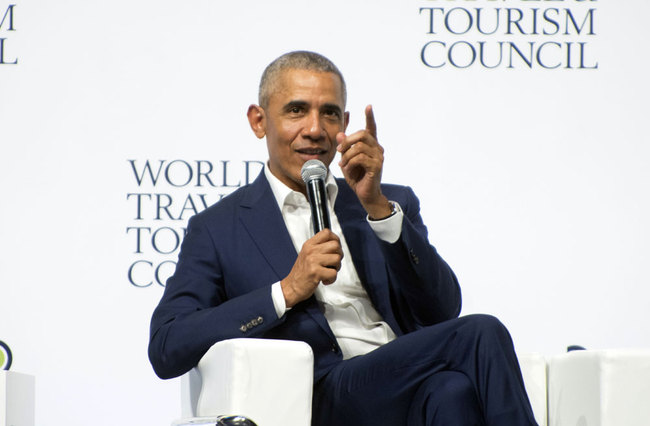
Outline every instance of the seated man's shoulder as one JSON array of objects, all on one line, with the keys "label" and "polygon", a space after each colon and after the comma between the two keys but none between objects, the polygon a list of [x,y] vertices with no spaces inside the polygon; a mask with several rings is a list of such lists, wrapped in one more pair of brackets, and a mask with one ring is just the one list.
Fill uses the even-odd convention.
[{"label": "seated man's shoulder", "polygon": [[196,214],[195,217],[204,220],[210,220],[210,221],[221,218],[232,216],[233,212],[242,204],[242,201],[245,197],[249,187],[249,185],[238,188],[233,192],[225,196],[213,204],[209,206],[204,210]]},{"label": "seated man's shoulder", "polygon": [[389,200],[395,201],[401,204],[409,202],[412,199],[416,197],[411,187],[402,185],[394,184],[381,184],[382,192]]},{"label": "seated man's shoulder", "polygon": [[[417,198],[411,187],[403,185],[387,183],[381,183],[381,192],[390,200],[398,203],[404,207],[406,205],[415,200],[417,202]],[[339,187],[339,192],[347,192],[346,195],[350,196],[354,193],[345,180],[341,178],[337,178],[337,182]]]}]

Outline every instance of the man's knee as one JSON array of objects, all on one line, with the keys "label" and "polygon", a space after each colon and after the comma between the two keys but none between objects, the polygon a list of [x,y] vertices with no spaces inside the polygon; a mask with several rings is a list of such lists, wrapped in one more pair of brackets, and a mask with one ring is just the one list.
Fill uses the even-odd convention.
[{"label": "man's knee", "polygon": [[477,401],[476,395],[476,391],[472,383],[466,375],[462,373],[453,371],[442,371],[435,374],[428,380],[428,384],[432,389],[436,400],[444,404],[457,404],[466,405]]},{"label": "man's knee", "polygon": [[493,337],[500,340],[505,339],[510,340],[510,335],[507,329],[499,319],[493,316],[485,314],[474,314],[459,318],[463,323],[464,328],[471,331],[471,334],[477,335],[483,338],[489,338]]},{"label": "man's knee", "polygon": [[470,380],[465,374],[454,371],[442,371],[432,375],[421,384],[413,400],[409,414],[408,425],[428,425],[435,424],[446,425],[450,424],[459,425],[483,425],[482,412],[475,388]]}]

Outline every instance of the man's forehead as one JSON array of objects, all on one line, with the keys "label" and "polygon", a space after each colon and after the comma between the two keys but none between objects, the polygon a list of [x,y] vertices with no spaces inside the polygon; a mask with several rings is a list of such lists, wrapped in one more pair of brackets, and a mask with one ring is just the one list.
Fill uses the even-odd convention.
[{"label": "man's forehead", "polygon": [[289,95],[298,92],[308,93],[317,86],[328,86],[328,80],[331,80],[333,92],[340,102],[343,103],[343,97],[342,82],[337,74],[330,72],[305,69],[290,68],[282,71],[278,75],[272,85],[272,89],[270,95],[271,99],[276,94],[280,94]]}]

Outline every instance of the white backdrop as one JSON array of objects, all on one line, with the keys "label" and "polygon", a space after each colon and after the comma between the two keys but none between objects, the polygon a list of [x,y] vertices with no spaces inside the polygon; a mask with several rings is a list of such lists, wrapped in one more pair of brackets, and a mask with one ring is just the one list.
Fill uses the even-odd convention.
[{"label": "white backdrop", "polygon": [[[420,198],[431,241],[459,275],[464,295],[463,313],[486,312],[499,316],[511,330],[518,350],[554,355],[571,343],[597,348],[650,347],[650,271],[650,178],[648,50],[650,4],[642,0],[537,2],[519,0],[435,1],[249,1],[241,2],[145,0],[133,1],[64,0],[0,2],[2,52],[0,70],[0,338],[14,350],[14,370],[37,376],[37,424],[45,424],[168,424],[179,415],[178,381],[157,380],[146,357],[149,317],[163,290],[154,280],[152,267],[175,258],[175,239],[191,213],[246,181],[246,163],[252,176],[266,158],[265,144],[254,137],[245,118],[246,107],[256,100],[256,88],[262,69],[279,54],[296,49],[316,50],[333,59],[347,78],[352,131],[364,126],[363,107],[370,102],[375,106],[380,140],[386,150],[384,181],[413,185]],[[461,70],[440,55],[457,41],[452,61],[465,66],[481,42],[490,61],[503,41],[505,62],[492,70],[476,62]],[[476,26],[476,8],[483,8],[483,32],[501,17],[495,34],[483,35]],[[155,171],[164,164],[155,186],[147,173],[138,185],[146,160]],[[532,65],[514,53],[511,69],[509,43],[513,41]],[[197,161],[201,161],[203,180],[198,181]],[[571,42],[571,63],[565,56]],[[168,262],[159,271],[163,280]]]}]

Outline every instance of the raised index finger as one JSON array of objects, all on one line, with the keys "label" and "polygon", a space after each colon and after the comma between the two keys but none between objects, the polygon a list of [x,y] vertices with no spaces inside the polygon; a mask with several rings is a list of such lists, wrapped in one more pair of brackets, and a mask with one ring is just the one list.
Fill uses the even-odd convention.
[{"label": "raised index finger", "polygon": [[372,105],[368,105],[365,110],[366,118],[366,129],[376,140],[377,136],[376,123],[375,121],[374,114],[372,107]]}]

